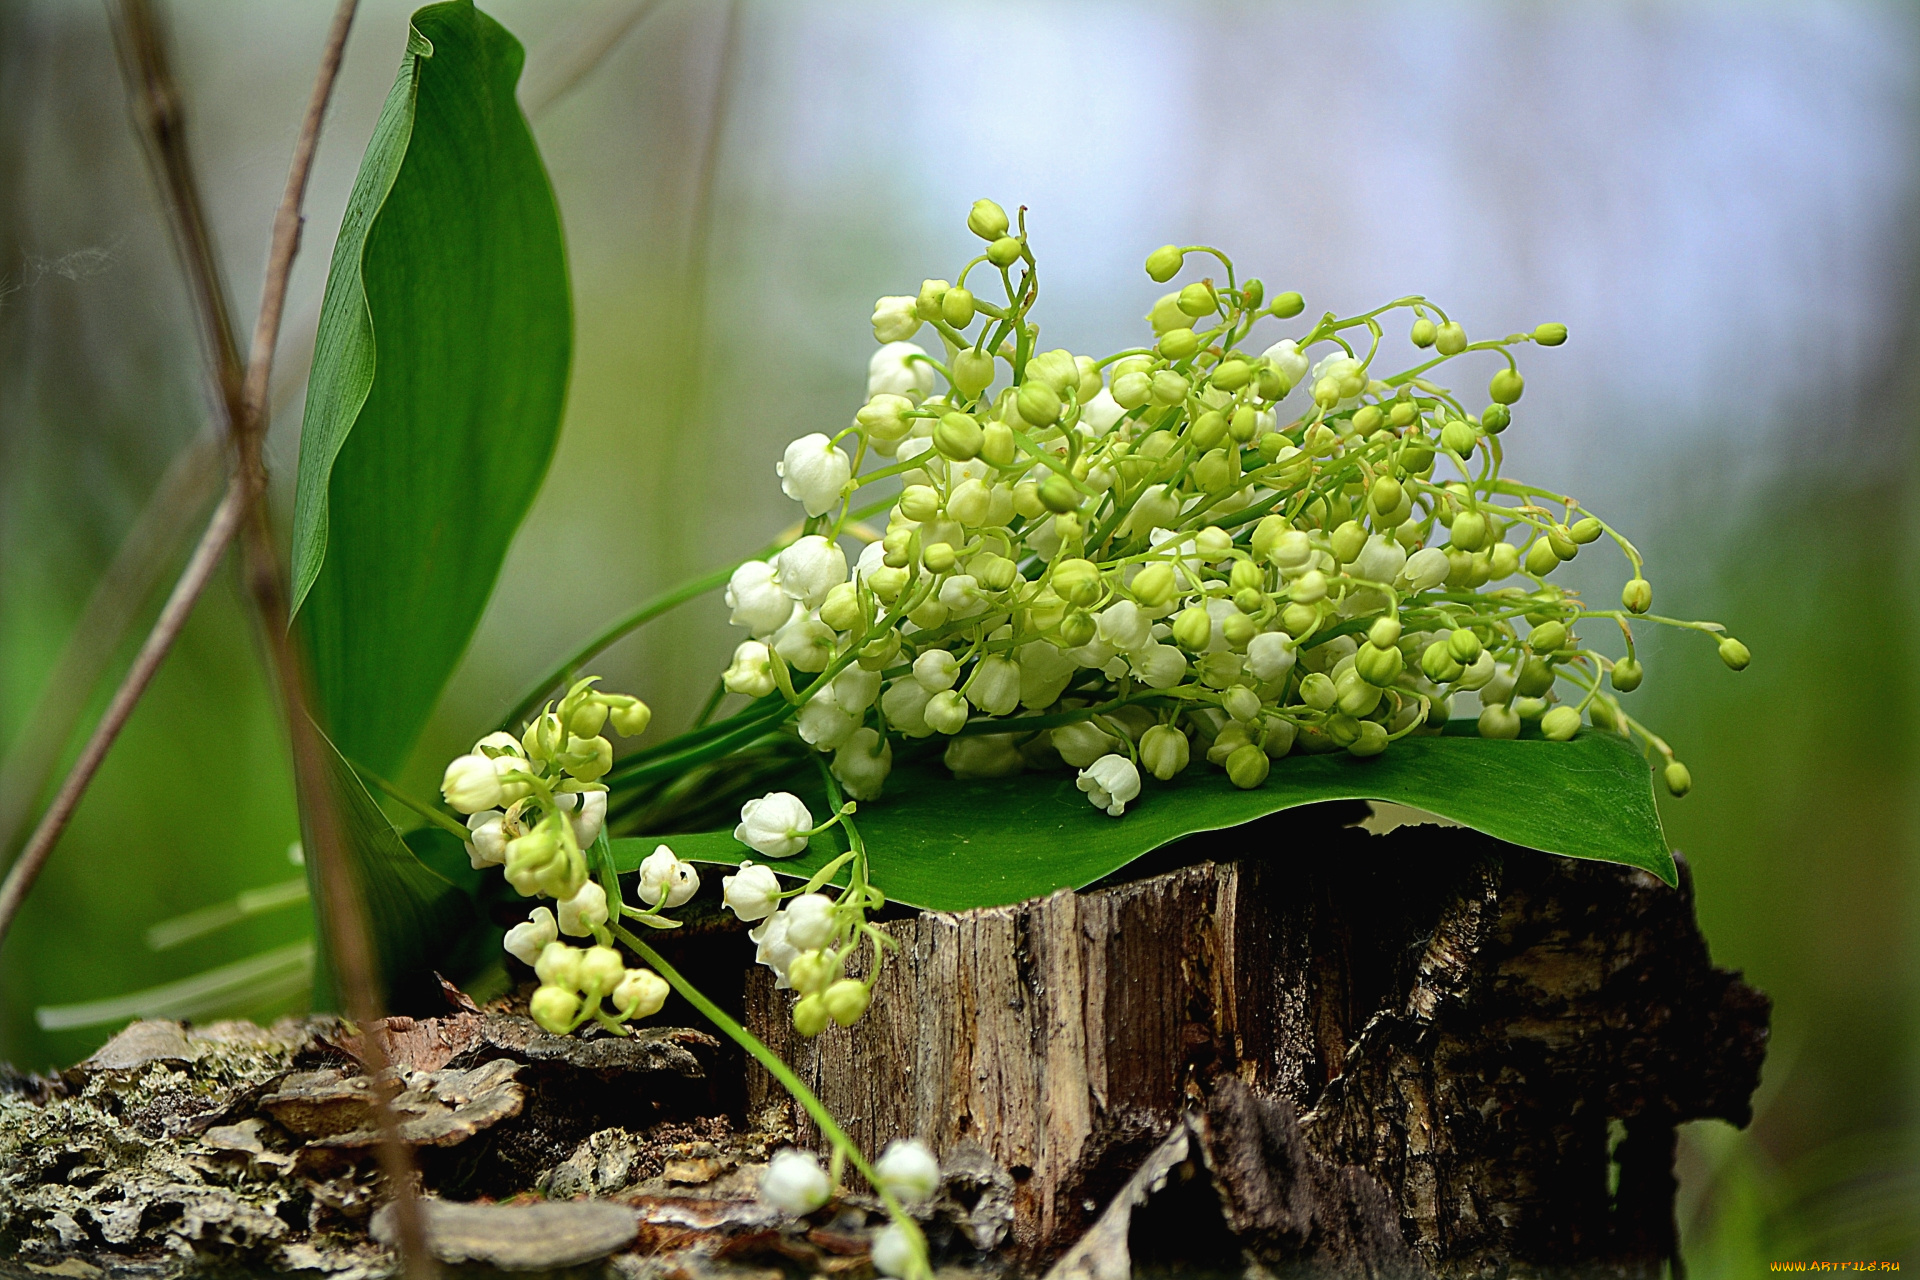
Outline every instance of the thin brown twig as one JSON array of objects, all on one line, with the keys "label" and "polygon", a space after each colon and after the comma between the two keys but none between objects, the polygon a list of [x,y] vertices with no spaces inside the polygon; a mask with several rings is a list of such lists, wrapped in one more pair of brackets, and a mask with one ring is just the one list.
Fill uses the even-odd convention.
[{"label": "thin brown twig", "polygon": [[375,1026],[379,1016],[372,949],[362,905],[343,854],[337,816],[332,805],[322,743],[308,715],[304,668],[295,640],[284,625],[284,592],[265,508],[262,451],[271,368],[291,267],[300,242],[301,207],[319,135],[358,0],[340,0],[292,157],[288,182],[276,214],[262,300],[248,362],[242,364],[186,140],[179,94],[155,14],[146,0],[122,0],[116,36],[194,298],[225,424],[231,467],[227,493],[139,657],[41,826],[0,889],[0,939],[100,762],[173,641],[236,532],[244,532],[246,576],[289,725],[299,787],[321,894],[321,919],[349,1009],[360,1029],[361,1055],[375,1082],[375,1108],[382,1132],[381,1161],[394,1202],[401,1255],[409,1275],[426,1278],[434,1273],[413,1188],[412,1162],[390,1105],[394,1082]]}]

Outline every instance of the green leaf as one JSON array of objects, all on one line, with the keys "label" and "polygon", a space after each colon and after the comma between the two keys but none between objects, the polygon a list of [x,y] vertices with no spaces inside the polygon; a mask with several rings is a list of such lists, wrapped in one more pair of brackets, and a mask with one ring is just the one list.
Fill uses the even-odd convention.
[{"label": "green leaf", "polygon": [[292,599],[312,664],[319,718],[342,752],[382,775],[397,772],[478,622],[511,539],[545,474],[558,434],[571,351],[570,290],[557,208],[539,153],[514,95],[524,51],[504,28],[463,0],[421,8],[413,17],[406,53],[365,155],[333,254],[310,378],[296,491]]},{"label": "green leaf", "polygon": [[[325,779],[339,821],[341,842],[366,910],[387,1009],[397,1012],[419,1009],[438,1010],[442,1005],[435,970],[460,982],[491,954],[488,945],[498,937],[481,913],[474,897],[452,878],[468,862],[457,838],[433,828],[431,836],[402,838],[339,751],[327,743],[328,767]],[[340,1007],[326,944],[323,898],[317,881],[318,859],[310,854],[307,861],[312,903],[322,926],[316,933],[322,947],[315,975],[315,1007],[325,1009]],[[410,846],[416,838],[429,842],[431,860],[447,867],[449,875],[436,871]],[[309,852],[318,847],[303,818],[303,839]]]},{"label": "green leaf", "polygon": [[[1576,858],[1610,861],[1647,870],[1672,885],[1677,879],[1643,758],[1615,735],[1585,732],[1565,744],[1536,739],[1497,741],[1466,735],[1408,737],[1378,757],[1361,761],[1344,753],[1292,756],[1276,762],[1264,787],[1239,791],[1216,769],[1195,766],[1167,785],[1148,780],[1143,794],[1118,820],[1094,809],[1067,771],[960,782],[935,765],[897,769],[883,800],[862,807],[855,817],[869,850],[875,883],[894,901],[929,909],[959,910],[1010,903],[1099,880],[1154,849],[1191,834],[1233,827],[1285,809],[1328,800],[1369,799],[1412,805],[1517,845]],[[747,856],[765,862],[725,831],[613,841],[616,864],[629,871],[662,840],[687,860],[734,863]],[[768,863],[783,874],[805,877],[845,847],[832,831],[792,859]]]}]

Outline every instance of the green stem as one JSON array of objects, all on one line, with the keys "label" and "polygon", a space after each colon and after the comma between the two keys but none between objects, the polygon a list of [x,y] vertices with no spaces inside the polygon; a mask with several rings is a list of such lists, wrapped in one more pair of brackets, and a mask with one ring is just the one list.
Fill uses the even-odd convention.
[{"label": "green stem", "polygon": [[410,810],[446,830],[458,836],[463,842],[472,839],[473,831],[430,806],[411,797],[392,784],[355,762],[348,761],[349,765],[362,780],[369,783]]}]

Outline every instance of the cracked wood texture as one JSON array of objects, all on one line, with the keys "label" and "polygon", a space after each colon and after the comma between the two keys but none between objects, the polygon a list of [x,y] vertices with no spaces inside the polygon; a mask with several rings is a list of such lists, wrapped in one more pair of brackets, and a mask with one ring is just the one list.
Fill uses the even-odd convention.
[{"label": "cracked wood texture", "polygon": [[[1209,1194],[1168,1193],[1134,1213],[1135,1254],[1183,1261],[1217,1238],[1259,1260],[1340,1274],[1496,1275],[1518,1264],[1654,1277],[1674,1252],[1674,1126],[1709,1116],[1744,1125],[1766,1047],[1769,1001],[1733,974],[1713,968],[1694,919],[1690,878],[1673,890],[1640,871],[1523,851],[1462,828],[1403,827],[1381,837],[1298,812],[1184,842],[1147,878],[983,911],[923,914],[884,925],[898,943],[863,1022],[804,1042],[790,1030],[790,994],[755,967],[744,992],[749,1025],[789,1060],[867,1150],[900,1136],[922,1137],[940,1153],[980,1147],[1015,1184],[1011,1247],[1031,1262],[1058,1256],[1179,1123],[1200,1124]],[[751,1109],[787,1110],[804,1143],[818,1138],[769,1077],[755,1069],[747,1085]],[[1193,1246],[1164,1253],[1169,1232]]]}]

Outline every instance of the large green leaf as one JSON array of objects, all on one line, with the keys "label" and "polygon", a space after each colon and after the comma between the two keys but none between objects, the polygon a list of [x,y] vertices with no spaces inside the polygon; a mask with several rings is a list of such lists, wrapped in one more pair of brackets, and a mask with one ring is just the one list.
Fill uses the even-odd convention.
[{"label": "large green leaf", "polygon": [[[387,1008],[397,1012],[441,1007],[435,971],[459,982],[483,961],[484,943],[495,937],[463,879],[468,862],[458,840],[437,830],[424,850],[445,872],[430,867],[412,845],[421,842],[416,837],[402,838],[344,758],[328,744],[325,784],[339,822],[339,835],[367,915]],[[326,944],[328,928],[316,930],[322,946],[315,978],[314,1006],[323,1009],[340,1007]],[[325,901],[316,878],[318,861],[310,856],[307,861],[313,906],[320,916]],[[309,851],[317,847],[303,814],[303,838]]]},{"label": "large green leaf", "polygon": [[547,175],[515,96],[523,49],[503,27],[462,0],[415,12],[405,56],[364,158],[334,252],[321,315],[302,435],[295,510],[293,603],[312,662],[320,719],[343,753],[379,774],[398,770],[478,622],[507,548],[545,473],[557,439],[571,350],[570,296],[559,217]]},{"label": "large green leaf", "polygon": [[[1569,742],[1488,740],[1467,734],[1407,738],[1371,760],[1340,753],[1292,756],[1277,762],[1263,788],[1238,790],[1217,770],[1194,767],[1167,785],[1149,780],[1144,794],[1118,820],[1094,809],[1066,771],[983,781],[956,781],[936,767],[897,770],[882,801],[861,808],[856,818],[871,855],[874,881],[895,901],[929,909],[958,910],[1009,903],[1098,880],[1158,847],[1187,835],[1235,826],[1275,812],[1321,801],[1345,799],[1383,800],[1418,807],[1524,848],[1639,867],[1675,884],[1675,869],[1655,805],[1649,770],[1640,755],[1614,735],[1586,731]],[[663,837],[683,859],[731,863],[753,854],[724,831]],[[784,873],[806,875],[846,847],[829,833],[793,859],[770,864]],[[614,840],[615,865],[630,871],[661,839]]]}]

